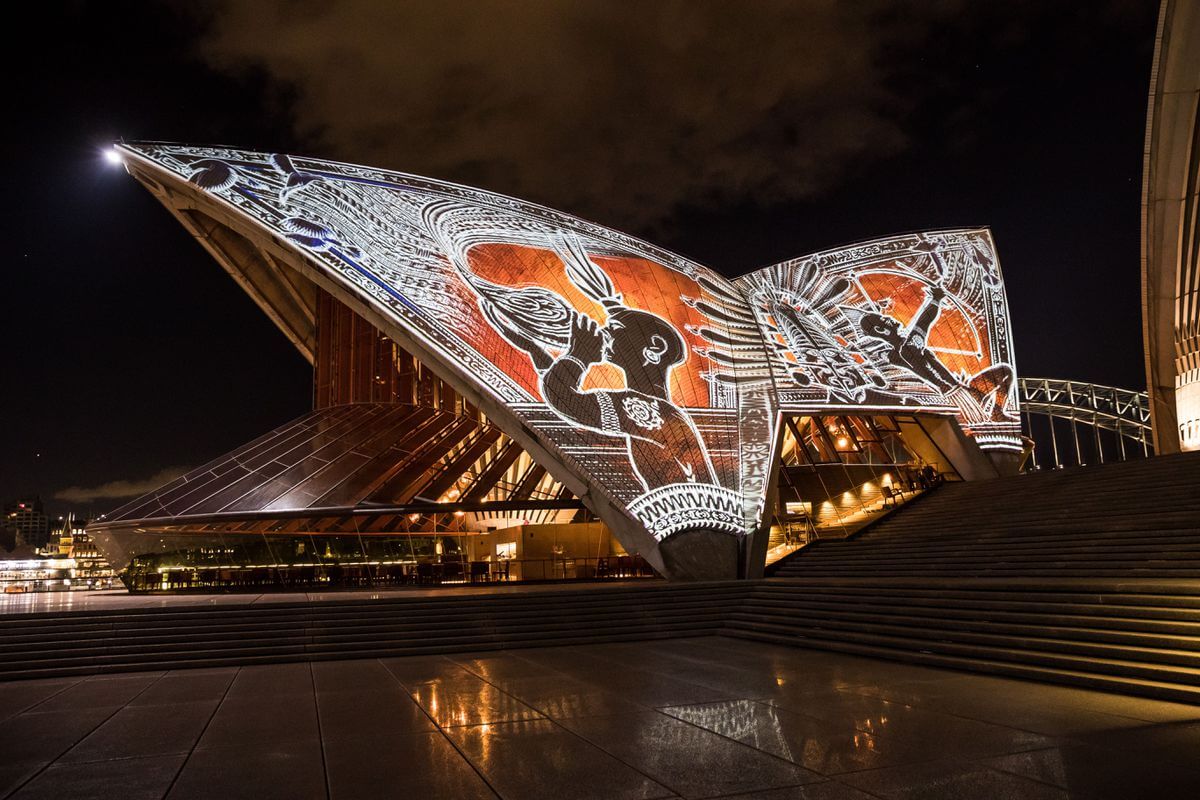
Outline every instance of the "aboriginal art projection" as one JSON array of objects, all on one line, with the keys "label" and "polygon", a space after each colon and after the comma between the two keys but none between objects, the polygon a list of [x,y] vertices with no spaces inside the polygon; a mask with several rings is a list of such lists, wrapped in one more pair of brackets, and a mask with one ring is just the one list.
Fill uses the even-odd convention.
[{"label": "aboriginal art projection", "polygon": [[484,410],[490,420],[535,454],[618,534],[653,543],[693,529],[742,536],[760,529],[781,414],[837,409],[900,409],[954,415],[984,449],[1018,449],[1020,441],[1007,313],[998,260],[987,230],[961,230],[899,236],[797,259],[732,280],[645,242],[549,209],[483,191],[389,171],[311,159],[227,149],[160,144],[120,145],[127,159],[175,193],[195,193],[197,206],[214,205],[298,255],[306,275],[362,312]]},{"label": "aboriginal art projection", "polygon": [[780,406],[795,413],[812,413],[840,407],[862,410],[936,410],[952,412],[983,449],[1020,449],[1015,379],[1007,309],[999,266],[988,230],[980,229],[902,235],[818,253],[761,270],[737,280],[767,339],[768,356]]}]

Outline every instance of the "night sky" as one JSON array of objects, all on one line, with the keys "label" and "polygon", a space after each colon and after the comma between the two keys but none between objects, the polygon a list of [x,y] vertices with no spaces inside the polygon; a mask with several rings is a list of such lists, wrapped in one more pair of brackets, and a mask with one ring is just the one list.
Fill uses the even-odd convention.
[{"label": "night sky", "polygon": [[264,0],[214,5],[200,15],[183,3],[42,3],[27,31],[52,31],[8,91],[21,146],[8,151],[4,215],[9,251],[5,280],[0,500],[39,492],[54,513],[108,511],[126,497],[231,449],[310,409],[310,368],[279,331],[146,191],[100,155],[117,138],[223,144],[340,159],[462,182],[536,201],[636,234],[732,276],[814,250],[902,231],[987,224],[993,230],[1008,285],[1019,373],[1144,388],[1140,326],[1139,213],[1144,125],[1157,2],[654,2],[324,3]]}]

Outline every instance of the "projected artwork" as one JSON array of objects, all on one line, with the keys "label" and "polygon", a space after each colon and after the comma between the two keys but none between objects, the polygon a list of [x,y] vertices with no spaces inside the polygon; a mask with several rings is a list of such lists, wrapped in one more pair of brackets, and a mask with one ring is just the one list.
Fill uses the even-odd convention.
[{"label": "projected artwork", "polygon": [[592,500],[614,508],[658,541],[692,528],[744,535],[761,524],[779,411],[855,408],[908,408],[956,415],[984,447],[1010,447],[1019,441],[1004,291],[990,236],[981,230],[902,236],[805,257],[730,281],[708,269],[631,237],[548,209],[470,188],[365,167],[237,150],[148,144],[122,146],[127,153],[234,210],[301,253],[331,287],[389,321],[392,334],[480,403],[495,423],[514,436],[531,436],[557,460],[556,469],[584,483]]},{"label": "projected artwork", "polygon": [[1006,302],[994,248],[987,230],[962,230],[902,235],[815,254],[777,265],[738,279],[764,331],[782,408],[799,413],[822,411],[839,407],[901,409],[917,407],[951,411],[984,448],[1020,449],[1019,422]]}]

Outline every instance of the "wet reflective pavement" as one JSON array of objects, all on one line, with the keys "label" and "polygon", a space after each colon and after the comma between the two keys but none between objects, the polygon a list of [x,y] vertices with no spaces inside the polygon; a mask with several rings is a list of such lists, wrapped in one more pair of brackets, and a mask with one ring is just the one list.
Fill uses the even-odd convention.
[{"label": "wet reflective pavement", "polygon": [[0,683],[0,798],[372,798],[770,798],[1107,798],[1200,796],[1200,706],[1183,705],[715,637],[695,639],[507,651],[472,654],[211,669]]}]

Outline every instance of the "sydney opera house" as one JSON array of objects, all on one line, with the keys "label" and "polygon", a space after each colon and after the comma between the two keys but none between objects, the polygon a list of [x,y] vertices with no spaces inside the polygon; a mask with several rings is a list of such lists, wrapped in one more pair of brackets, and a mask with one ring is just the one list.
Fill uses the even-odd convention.
[{"label": "sydney opera house", "polygon": [[[977,227],[905,233],[814,253],[731,278],[643,241],[518,199],[411,175],[293,155],[159,143],[119,144],[120,162],[199,242],[311,365],[311,410],[88,524],[85,531],[130,591],[1,594],[0,679],[30,679],[5,696],[4,796],[68,797],[100,784],[173,797],[356,797],[401,792],[414,797],[1197,797],[1195,708],[1200,704],[1200,104],[1200,4],[1165,0],[1159,19],[1147,118],[1141,271],[1147,391],[1019,374],[1003,274],[990,230]],[[60,569],[100,569],[71,526]],[[209,380],[233,404],[254,393],[219,376]]]},{"label": "sydney opera house", "polygon": [[312,411],[100,518],[88,530],[131,590],[423,585],[655,576],[676,580],[752,578],[808,541],[847,536],[932,485],[1106,461],[1105,436],[1111,459],[1200,449],[1200,216],[1195,17],[1183,6],[1163,7],[1149,99],[1142,209],[1142,273],[1147,393],[1018,375],[1000,262],[989,230],[980,228],[902,234],[811,254],[731,279],[649,243],[553,210],[469,187],[378,169],[287,155],[158,143],[120,144],[117,150],[128,172],[154,194],[262,309],[313,367]]},{"label": "sydney opera house", "polygon": [[1015,471],[1023,456],[1015,363],[1001,267],[988,229],[962,229],[903,234],[800,257],[732,280],[646,242],[546,208],[480,190],[378,169],[300,157],[209,147],[139,142],[118,146],[127,169],[189,230],[313,365],[313,411],[104,516],[90,530],[133,590],[262,585],[376,585],[648,575],[692,579],[760,576],[769,551],[822,531],[854,529],[868,514],[939,481],[969,480]]}]

